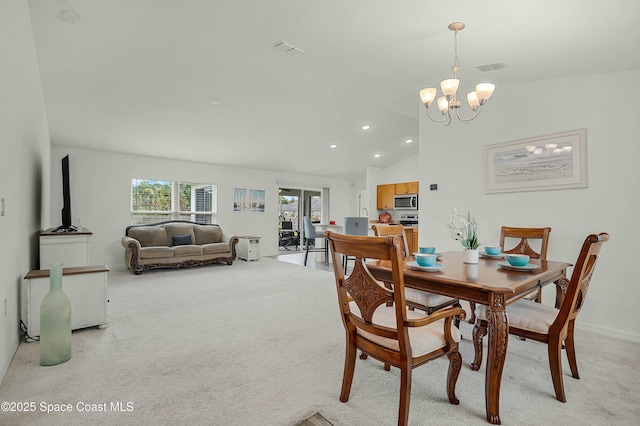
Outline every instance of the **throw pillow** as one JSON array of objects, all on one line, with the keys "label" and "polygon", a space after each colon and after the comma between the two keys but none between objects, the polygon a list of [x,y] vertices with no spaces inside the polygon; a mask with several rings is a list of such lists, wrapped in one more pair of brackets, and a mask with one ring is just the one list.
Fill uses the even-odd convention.
[{"label": "throw pillow", "polygon": [[182,245],[190,245],[192,244],[191,235],[187,234],[189,235],[177,235],[172,237],[173,239],[173,246]]}]

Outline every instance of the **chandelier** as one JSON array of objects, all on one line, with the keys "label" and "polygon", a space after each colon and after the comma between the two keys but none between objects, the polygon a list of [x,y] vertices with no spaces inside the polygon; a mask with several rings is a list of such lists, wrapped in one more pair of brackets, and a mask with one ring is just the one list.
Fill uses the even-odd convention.
[{"label": "chandelier", "polygon": [[456,98],[456,93],[460,82],[459,77],[461,67],[459,63],[457,52],[457,33],[465,28],[464,22],[454,22],[449,25],[448,29],[454,32],[454,58],[452,68],[454,72],[453,78],[441,81],[440,86],[443,95],[437,99],[437,105],[442,115],[442,119],[437,120],[431,117],[430,112],[430,107],[437,95],[437,88],[425,88],[420,91],[420,97],[427,110],[427,115],[432,121],[444,123],[445,127],[449,125],[455,115],[461,123],[467,123],[473,120],[479,115],[481,108],[491,96],[496,86],[490,83],[480,83],[475,86],[475,91],[467,93],[467,101],[473,112],[471,118],[464,118],[458,113],[462,103]]}]

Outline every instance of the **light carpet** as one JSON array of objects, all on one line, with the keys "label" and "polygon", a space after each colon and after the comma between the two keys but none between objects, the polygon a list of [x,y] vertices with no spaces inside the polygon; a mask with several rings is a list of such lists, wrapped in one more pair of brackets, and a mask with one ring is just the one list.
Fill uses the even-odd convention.
[{"label": "light carpet", "polygon": [[[399,394],[399,376],[397,368],[387,373],[376,360],[358,360],[350,400],[346,403],[339,402],[344,352],[344,331],[338,312],[333,274],[266,258],[256,262],[148,272],[136,277],[128,271],[109,272],[110,327],[104,330],[88,329],[73,332],[73,358],[67,363],[51,367],[39,366],[39,343],[21,343],[0,388],[0,402],[35,402],[35,412],[0,412],[0,425],[127,425],[162,424],[251,425],[295,425],[318,412],[334,425],[396,425]],[[577,331],[577,351],[581,380],[572,379],[565,359],[565,386],[568,403],[555,400],[544,344],[510,338],[501,391],[501,417],[503,425],[636,425],[640,417],[640,345]],[[461,348],[463,367],[457,385],[458,406],[448,404],[445,388],[448,361],[441,359],[414,370],[410,414],[410,425],[484,425],[485,421],[484,366],[477,373],[468,369],[473,356],[470,324],[463,324]],[[45,412],[43,404],[69,404],[71,412]]]}]

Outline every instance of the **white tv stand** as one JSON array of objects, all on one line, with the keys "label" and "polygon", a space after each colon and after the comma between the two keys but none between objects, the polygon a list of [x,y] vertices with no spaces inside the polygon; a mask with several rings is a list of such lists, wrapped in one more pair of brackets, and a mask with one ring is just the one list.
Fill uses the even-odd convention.
[{"label": "white tv stand", "polygon": [[56,228],[50,228],[40,233],[40,269],[48,269],[50,263],[63,263],[63,267],[86,266],[90,265],[89,248],[89,240],[92,234],[86,227],[76,231],[62,232],[56,232]]},{"label": "white tv stand", "polygon": [[[105,329],[108,325],[107,275],[109,268],[105,265],[91,266],[63,268],[62,289],[71,301],[71,326],[72,330],[95,326]],[[27,334],[31,337],[40,336],[40,305],[50,288],[49,269],[43,270],[32,270],[24,277],[22,297],[23,303],[21,317],[27,328]]]}]

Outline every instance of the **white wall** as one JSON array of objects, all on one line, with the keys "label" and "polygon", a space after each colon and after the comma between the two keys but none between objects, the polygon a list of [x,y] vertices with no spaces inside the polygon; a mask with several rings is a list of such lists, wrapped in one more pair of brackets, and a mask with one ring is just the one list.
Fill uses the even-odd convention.
[{"label": "white wall", "polygon": [[419,155],[416,155],[385,168],[385,181],[377,183],[380,184],[385,184],[417,181],[419,178]]},{"label": "white wall", "polygon": [[[52,175],[51,186],[52,202],[50,226],[58,226],[61,220],[60,211],[62,207],[60,159],[68,153],[70,157],[70,177],[72,212],[74,225],[80,219],[82,226],[93,232],[90,244],[91,264],[105,264],[113,268],[124,267],[124,250],[120,241],[129,222],[131,178],[157,179],[216,184],[218,188],[218,222],[226,234],[261,236],[260,249],[262,256],[277,255],[278,249],[278,187],[294,184],[305,189],[319,189],[325,186],[330,187],[330,218],[340,218],[350,215],[353,207],[351,182],[315,176],[229,167],[212,164],[189,162],[134,155],[129,155],[71,148],[57,145],[53,140],[51,159]],[[266,213],[240,213],[232,211],[233,191],[234,187],[266,190]]]},{"label": "white wall", "polygon": [[[420,177],[419,168],[419,156],[417,155],[404,160],[384,168],[376,167],[367,167],[366,190],[368,194],[368,208],[370,219],[377,219],[380,212],[376,209],[377,205],[377,186],[385,184],[418,181]],[[405,212],[390,210],[393,220],[400,220],[400,214]]]},{"label": "white wall", "polygon": [[5,199],[5,215],[0,217],[0,232],[5,242],[0,247],[0,380],[4,377],[19,341],[20,291],[24,275],[36,266],[38,247],[37,233],[40,228],[41,211],[48,214],[49,203],[41,188],[49,183],[49,138],[28,8],[25,1],[0,1],[0,51],[2,55],[2,71],[0,78],[0,198]]},{"label": "white wall", "polygon": [[[382,184],[396,183],[418,181],[420,176],[419,169],[419,155],[417,155],[394,164],[384,169],[384,176],[383,180],[378,182],[373,188],[375,201],[377,197],[377,185]],[[400,222],[402,214],[413,214],[413,211],[397,210],[391,210],[392,220]]]},{"label": "white wall", "polygon": [[[455,207],[462,211],[471,210],[479,223],[481,243],[498,243],[500,225],[532,227],[552,226],[548,258],[575,262],[584,238],[591,233],[608,232],[612,239],[604,247],[588,296],[588,300],[578,320],[580,327],[591,327],[621,337],[640,340],[640,323],[633,320],[640,294],[640,285],[635,268],[637,251],[632,240],[638,223],[640,170],[637,163],[640,155],[640,108],[636,101],[640,96],[640,69],[627,72],[506,85],[499,85],[479,118],[470,124],[453,123],[448,127],[432,122],[420,111],[420,244],[436,245],[439,250],[458,250],[461,246],[451,239],[446,228],[449,213]],[[588,188],[494,194],[485,194],[483,186],[483,146],[487,145],[582,128],[587,129]],[[554,289],[547,286],[543,300],[552,305]],[[428,191],[430,183],[438,183],[438,191]]]}]

